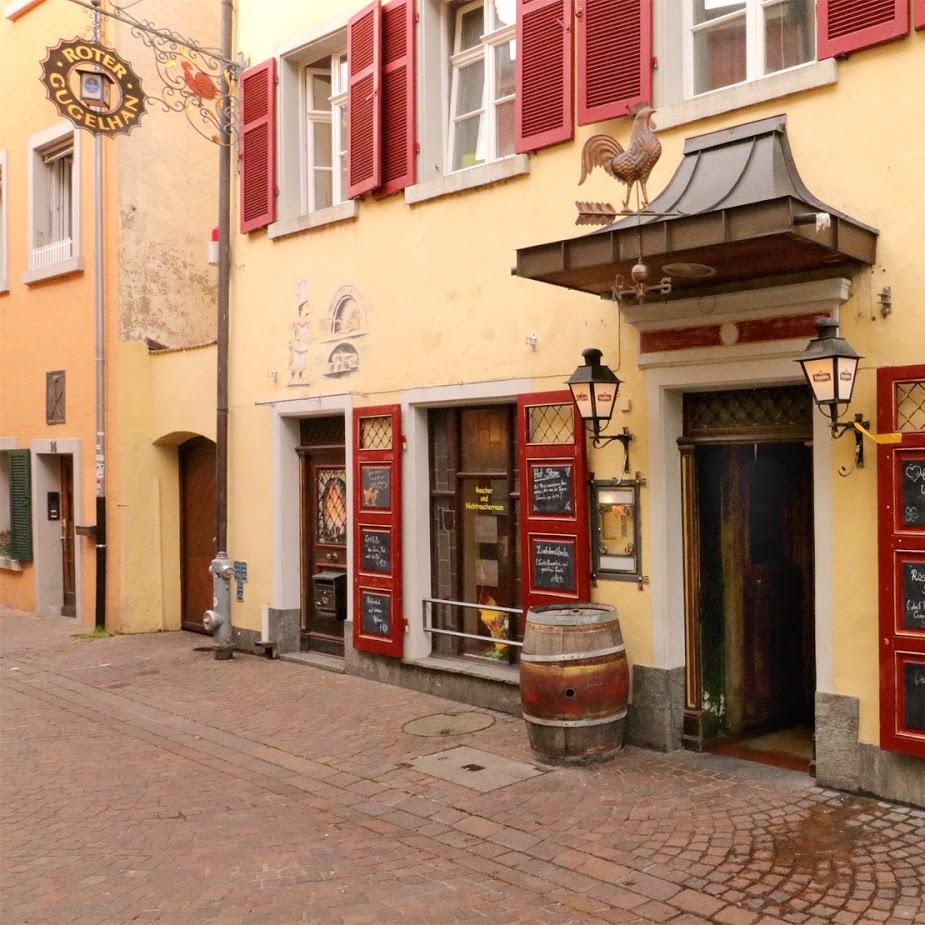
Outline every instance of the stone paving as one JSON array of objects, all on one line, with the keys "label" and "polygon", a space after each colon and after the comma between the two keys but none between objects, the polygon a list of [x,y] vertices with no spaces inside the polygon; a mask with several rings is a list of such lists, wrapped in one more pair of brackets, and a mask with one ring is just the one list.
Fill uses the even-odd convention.
[{"label": "stone paving", "polygon": [[404,733],[404,724],[429,714],[473,712],[464,704],[306,667],[242,655],[224,663],[197,649],[210,640],[184,633],[88,640],[75,637],[75,623],[6,612],[0,619],[0,716],[2,736],[0,791],[0,923],[22,923],[420,923],[761,923],[925,923],[925,811],[819,789],[808,776],[715,756],[665,755],[629,748],[608,765],[585,769],[556,769],[485,792],[424,773],[411,764],[421,757],[460,746],[533,765],[522,721],[480,710],[494,722],[485,729],[460,735],[424,737]]}]

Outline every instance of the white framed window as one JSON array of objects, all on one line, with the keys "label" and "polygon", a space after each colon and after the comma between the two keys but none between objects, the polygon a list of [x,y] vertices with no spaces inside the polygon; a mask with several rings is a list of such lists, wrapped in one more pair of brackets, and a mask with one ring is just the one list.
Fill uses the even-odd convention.
[{"label": "white framed window", "polygon": [[80,231],[79,218],[79,145],[75,130],[67,123],[32,136],[29,141],[29,202],[28,269],[23,278],[25,283],[81,269],[79,246]]},{"label": "white framed window", "polygon": [[689,98],[807,64],[815,59],[815,4],[806,0],[686,0],[684,29],[685,97]]},{"label": "white framed window", "polygon": [[0,293],[9,290],[8,248],[8,158],[6,149],[1,149],[0,154]]},{"label": "white framed window", "polygon": [[446,172],[454,172],[513,155],[515,142],[514,110],[516,50],[515,0],[474,0],[457,5],[450,13],[450,78],[446,154]]},{"label": "white framed window", "polygon": [[304,213],[315,212],[343,202],[347,199],[347,121],[347,68],[346,51],[341,51],[304,69],[305,135],[302,195],[302,208]]}]

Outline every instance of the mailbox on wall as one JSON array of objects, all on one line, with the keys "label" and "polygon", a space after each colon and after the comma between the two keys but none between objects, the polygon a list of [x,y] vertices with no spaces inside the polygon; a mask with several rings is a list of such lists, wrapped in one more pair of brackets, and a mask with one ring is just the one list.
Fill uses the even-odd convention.
[{"label": "mailbox on wall", "polygon": [[312,594],[314,609],[318,615],[336,619],[342,621],[346,621],[346,573],[342,571],[326,570],[312,575]]}]

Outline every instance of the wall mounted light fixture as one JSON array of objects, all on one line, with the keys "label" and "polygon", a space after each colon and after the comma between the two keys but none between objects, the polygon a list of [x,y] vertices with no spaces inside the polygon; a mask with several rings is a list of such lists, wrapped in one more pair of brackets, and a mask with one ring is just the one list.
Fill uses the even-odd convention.
[{"label": "wall mounted light fixture", "polygon": [[624,450],[624,472],[629,471],[629,443],[634,437],[626,426],[621,433],[602,437],[602,432],[610,423],[619,391],[621,381],[609,367],[601,363],[602,351],[596,348],[587,348],[581,352],[585,362],[574,371],[567,381],[577,408],[586,428],[592,435],[592,445],[596,448],[601,448],[614,441],[620,441]]},{"label": "wall mounted light fixture", "polygon": [[810,341],[805,350],[798,358],[817,407],[830,418],[832,439],[837,439],[849,432],[853,433],[855,440],[855,453],[854,466],[864,468],[863,440],[861,428],[868,429],[870,425],[860,413],[855,414],[853,421],[839,421],[840,415],[847,409],[852,397],[859,362],[861,358],[846,340],[839,336],[839,323],[833,319],[827,317],[816,320],[817,336]]}]

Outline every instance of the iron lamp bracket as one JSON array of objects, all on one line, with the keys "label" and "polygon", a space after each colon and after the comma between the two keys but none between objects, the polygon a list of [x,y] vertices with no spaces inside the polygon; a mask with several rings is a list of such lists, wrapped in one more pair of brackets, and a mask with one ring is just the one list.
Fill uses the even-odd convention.
[{"label": "iron lamp bracket", "polygon": [[840,422],[834,419],[831,426],[832,439],[839,439],[847,433],[852,433],[855,441],[855,448],[853,460],[851,466],[839,466],[839,474],[843,477],[847,477],[856,468],[864,468],[864,449],[862,432],[861,428],[866,429],[870,427],[870,422],[864,419],[862,413],[856,413],[853,421]]},{"label": "iron lamp bracket", "polygon": [[601,434],[599,422],[594,421],[589,431],[592,435],[592,446],[598,450],[618,440],[622,444],[624,453],[624,463],[621,471],[624,477],[630,471],[629,448],[629,444],[633,440],[633,436],[628,427],[623,427],[621,433],[605,436]]}]

